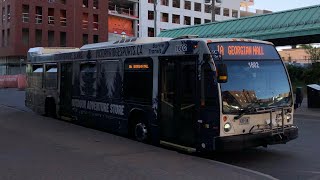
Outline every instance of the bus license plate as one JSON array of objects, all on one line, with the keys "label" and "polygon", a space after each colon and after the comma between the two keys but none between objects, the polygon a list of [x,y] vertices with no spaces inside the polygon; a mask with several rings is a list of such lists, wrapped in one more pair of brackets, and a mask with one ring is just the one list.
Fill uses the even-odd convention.
[{"label": "bus license plate", "polygon": [[240,118],[240,125],[245,125],[249,124],[249,117],[243,117],[245,118]]}]

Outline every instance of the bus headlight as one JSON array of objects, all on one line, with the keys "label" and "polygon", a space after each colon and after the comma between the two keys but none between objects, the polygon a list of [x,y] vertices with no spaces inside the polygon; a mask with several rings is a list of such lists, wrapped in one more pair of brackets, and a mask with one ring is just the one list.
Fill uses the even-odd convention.
[{"label": "bus headlight", "polygon": [[224,130],[225,132],[229,132],[230,131],[232,126],[231,125],[228,121],[224,126]]},{"label": "bus headlight", "polygon": [[286,114],[287,123],[288,122],[290,122],[292,118],[292,115],[290,114]]}]

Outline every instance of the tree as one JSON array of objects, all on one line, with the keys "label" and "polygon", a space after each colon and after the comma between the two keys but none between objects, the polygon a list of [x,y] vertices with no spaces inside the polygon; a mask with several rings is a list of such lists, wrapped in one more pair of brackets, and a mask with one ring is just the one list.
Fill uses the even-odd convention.
[{"label": "tree", "polygon": [[309,44],[304,44],[306,45],[300,45],[300,48],[305,49],[306,52],[309,56],[310,54],[310,60],[314,62],[317,62],[315,61],[320,60],[320,48],[314,46]]}]

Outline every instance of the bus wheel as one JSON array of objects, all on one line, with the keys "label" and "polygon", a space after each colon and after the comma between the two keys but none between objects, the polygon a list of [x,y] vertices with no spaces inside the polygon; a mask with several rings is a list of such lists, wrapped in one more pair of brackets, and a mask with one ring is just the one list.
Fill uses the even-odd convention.
[{"label": "bus wheel", "polygon": [[135,126],[134,133],[135,139],[141,142],[146,142],[148,139],[148,129],[146,124],[142,122],[138,122],[138,124],[137,122]]}]

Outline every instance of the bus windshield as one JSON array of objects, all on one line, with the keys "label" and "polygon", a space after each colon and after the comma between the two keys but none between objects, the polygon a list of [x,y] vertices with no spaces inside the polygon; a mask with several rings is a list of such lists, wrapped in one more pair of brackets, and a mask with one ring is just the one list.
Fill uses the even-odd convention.
[{"label": "bus windshield", "polygon": [[259,50],[262,55],[257,56],[255,55],[251,57],[247,53],[245,57],[240,56],[239,54],[238,59],[235,55],[228,59],[228,54],[223,56],[224,62],[227,66],[228,70],[228,83],[221,83],[221,88],[223,108],[223,113],[238,113],[244,109],[249,108],[266,108],[284,106],[290,106],[292,102],[291,90],[286,72],[284,66],[279,57],[274,47],[270,45],[262,45],[261,49]]},{"label": "bus windshield", "polygon": [[227,83],[221,84],[222,95],[223,105],[223,109],[225,113],[229,113],[240,110],[249,106],[260,108],[267,108],[271,106],[287,106],[291,104],[291,97],[290,88],[286,73],[283,65],[280,60],[268,60],[259,62],[259,68],[250,68],[249,64],[253,61],[248,60],[246,61],[224,61],[227,65],[229,78]]}]

